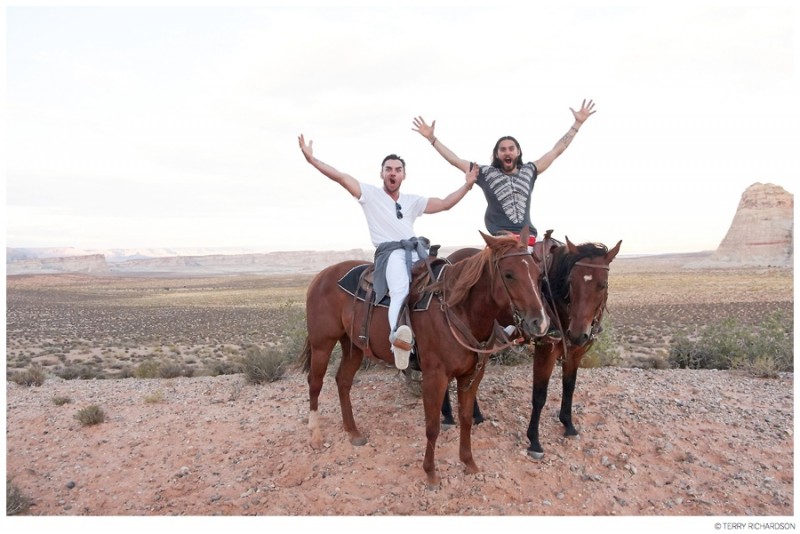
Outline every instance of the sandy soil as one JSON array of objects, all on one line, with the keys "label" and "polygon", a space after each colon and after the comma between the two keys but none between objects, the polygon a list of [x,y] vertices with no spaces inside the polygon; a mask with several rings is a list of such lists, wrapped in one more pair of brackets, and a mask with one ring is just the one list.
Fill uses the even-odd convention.
[{"label": "sandy soil", "polygon": [[[444,430],[437,446],[437,461],[443,484],[436,490],[427,489],[421,465],[425,443],[421,403],[400,373],[389,368],[363,371],[353,391],[357,420],[370,441],[364,447],[353,447],[343,433],[333,379],[327,380],[320,401],[326,446],[318,453],[308,447],[306,377],[295,371],[285,380],[267,385],[247,385],[241,375],[155,380],[47,380],[42,387],[23,387],[7,381],[7,474],[33,502],[30,515],[260,515],[293,516],[335,515],[650,516],[793,516],[793,374],[764,380],[733,372],[606,368],[581,370],[575,401],[575,416],[581,436],[565,439],[556,415],[561,396],[556,376],[541,427],[546,456],[539,462],[526,456],[530,368],[491,366],[481,386],[483,406],[489,420],[474,428],[473,449],[481,473],[467,476],[458,458],[458,430]],[[99,404],[107,415],[105,423],[82,427],[75,417],[79,408]],[[54,405],[54,397],[70,397],[69,404]]]}]

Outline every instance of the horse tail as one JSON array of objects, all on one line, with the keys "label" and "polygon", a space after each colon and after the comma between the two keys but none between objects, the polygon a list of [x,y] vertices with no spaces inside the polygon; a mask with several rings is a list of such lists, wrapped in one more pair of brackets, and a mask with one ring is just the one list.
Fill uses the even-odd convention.
[{"label": "horse tail", "polygon": [[308,336],[306,336],[303,348],[300,354],[298,359],[302,366],[303,370],[307,375],[310,370],[311,362],[311,348],[310,341]]}]

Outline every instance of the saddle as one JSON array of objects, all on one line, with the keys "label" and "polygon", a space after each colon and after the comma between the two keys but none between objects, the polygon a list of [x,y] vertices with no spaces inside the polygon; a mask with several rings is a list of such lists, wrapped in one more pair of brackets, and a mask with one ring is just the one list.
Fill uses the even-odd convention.
[{"label": "saddle", "polygon": [[[371,306],[389,307],[390,295],[385,296],[380,302],[375,302],[374,285],[374,263],[368,263],[354,267],[338,280],[337,285],[343,290],[359,301],[367,303]],[[418,311],[428,310],[433,294],[423,288],[440,279],[444,266],[448,264],[447,260],[440,258],[430,257],[426,260],[420,260],[412,266],[412,279],[409,297],[416,296],[420,297],[413,303],[412,310]]]},{"label": "saddle", "polygon": [[549,272],[552,262],[553,257],[552,255],[555,249],[565,244],[551,237],[554,230],[550,229],[546,231],[543,239],[538,241],[534,244],[532,253],[537,258],[542,261],[543,269],[545,273]]},{"label": "saddle", "polygon": [[[391,298],[388,294],[379,302],[375,302],[374,283],[374,263],[368,263],[354,267],[338,280],[337,284],[340,289],[353,296],[354,306],[366,307],[360,333],[358,337],[364,344],[364,353],[372,355],[369,346],[369,326],[375,306],[388,308]],[[445,266],[449,264],[447,260],[435,256],[439,246],[430,248],[431,255],[425,259],[417,261],[412,266],[412,277],[408,296],[400,314],[399,324],[410,325],[409,308],[414,311],[424,311],[428,309],[434,293],[426,289],[431,284],[439,280],[443,273]],[[413,306],[408,307],[408,301],[414,302]]]}]

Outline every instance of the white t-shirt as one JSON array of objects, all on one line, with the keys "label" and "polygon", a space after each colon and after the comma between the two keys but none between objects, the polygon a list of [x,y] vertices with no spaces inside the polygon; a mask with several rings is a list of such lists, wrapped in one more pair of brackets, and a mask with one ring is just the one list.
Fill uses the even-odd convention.
[{"label": "white t-shirt", "polygon": [[409,239],[416,236],[413,226],[415,219],[423,214],[427,205],[428,198],[417,195],[400,193],[397,203],[401,206],[402,219],[397,218],[396,203],[383,189],[372,185],[359,182],[362,194],[358,201],[364,211],[373,245],[378,247],[381,243]]}]

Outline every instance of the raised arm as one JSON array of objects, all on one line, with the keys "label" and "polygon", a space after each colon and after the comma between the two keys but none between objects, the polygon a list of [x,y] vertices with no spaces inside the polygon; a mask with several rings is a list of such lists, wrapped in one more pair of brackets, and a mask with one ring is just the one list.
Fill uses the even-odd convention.
[{"label": "raised arm", "polygon": [[468,170],[465,174],[465,184],[458,188],[443,199],[435,198],[429,198],[424,213],[429,214],[435,213],[447,210],[456,205],[466,194],[472,187],[477,179],[479,165],[467,162]]},{"label": "raised arm", "polygon": [[551,150],[546,153],[540,158],[534,162],[536,166],[538,174],[543,173],[566,149],[571,143],[581,126],[586,120],[590,116],[595,113],[593,100],[586,101],[584,98],[580,110],[576,111],[570,107],[572,113],[574,118],[574,123],[567,132],[559,140]]},{"label": "raised arm", "polygon": [[320,172],[343,187],[353,196],[358,200],[361,196],[361,190],[359,182],[354,178],[348,174],[344,173],[325,163],[319,160],[313,156],[313,140],[309,140],[307,145],[302,133],[298,138],[300,148],[306,160]]},{"label": "raised arm", "polygon": [[429,126],[421,116],[414,118],[413,123],[415,127],[411,129],[416,131],[426,138],[441,156],[452,165],[459,169],[463,172],[467,173],[470,166],[470,162],[460,158],[438,140],[434,134],[435,124],[435,119]]}]

